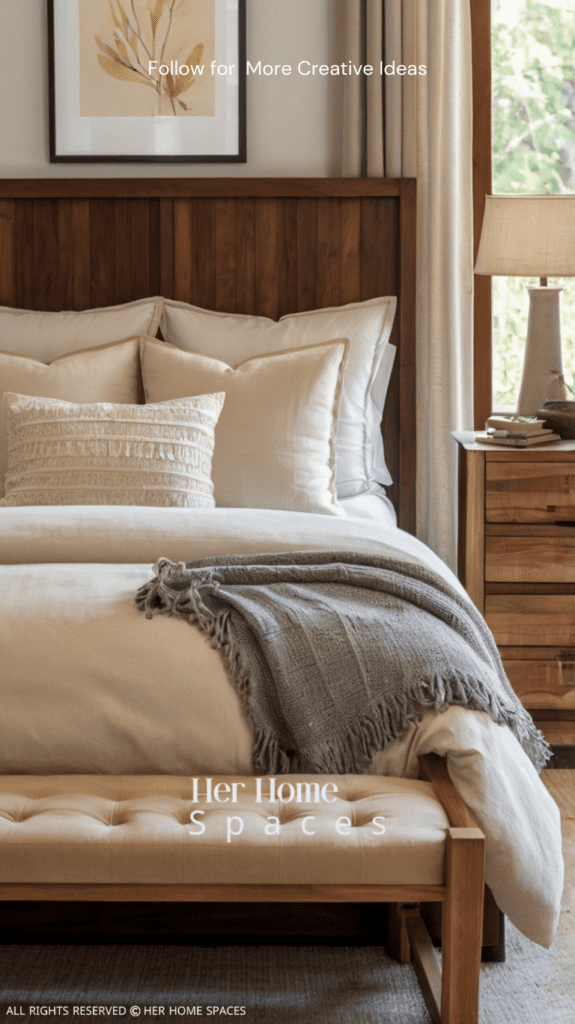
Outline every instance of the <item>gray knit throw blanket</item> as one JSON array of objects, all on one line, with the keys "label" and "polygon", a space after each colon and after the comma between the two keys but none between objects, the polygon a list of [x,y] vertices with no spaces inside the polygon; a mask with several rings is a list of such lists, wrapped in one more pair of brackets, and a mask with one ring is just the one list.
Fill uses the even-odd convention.
[{"label": "gray knit throw blanket", "polygon": [[442,711],[454,704],[489,713],[493,720],[509,727],[539,770],[550,756],[548,746],[515,695],[505,675],[492,635],[475,607],[439,576],[423,567],[385,557],[321,551],[219,557],[181,564],[161,558],[155,567],[157,577],[138,590],[137,605],[150,618],[158,612],[185,617],[209,635],[212,647],[219,649],[254,729],[254,767],[265,773],[359,773],[427,707]]}]

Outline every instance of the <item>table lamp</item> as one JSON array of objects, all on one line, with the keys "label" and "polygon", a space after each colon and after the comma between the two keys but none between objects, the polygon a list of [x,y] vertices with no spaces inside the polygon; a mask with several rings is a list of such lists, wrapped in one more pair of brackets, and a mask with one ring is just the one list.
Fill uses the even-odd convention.
[{"label": "table lamp", "polygon": [[475,271],[479,275],[540,277],[540,287],[528,287],[530,301],[524,361],[517,411],[517,415],[532,416],[545,400],[562,400],[568,397],[563,380],[559,303],[561,288],[547,288],[547,277],[575,276],[575,195],[495,195],[486,197],[486,207]]}]

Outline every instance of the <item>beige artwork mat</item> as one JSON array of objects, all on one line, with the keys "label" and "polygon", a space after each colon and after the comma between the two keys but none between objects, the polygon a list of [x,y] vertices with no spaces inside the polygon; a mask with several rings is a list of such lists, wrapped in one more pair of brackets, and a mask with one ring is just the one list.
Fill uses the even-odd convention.
[{"label": "beige artwork mat", "polygon": [[[74,0],[79,4],[80,112],[82,117],[150,117],[155,116],[210,117],[216,114],[216,78],[211,72],[211,64],[215,57],[215,0]],[[181,65],[203,65],[203,74],[170,74],[160,76],[157,71],[149,72],[150,59],[179,71]]]}]

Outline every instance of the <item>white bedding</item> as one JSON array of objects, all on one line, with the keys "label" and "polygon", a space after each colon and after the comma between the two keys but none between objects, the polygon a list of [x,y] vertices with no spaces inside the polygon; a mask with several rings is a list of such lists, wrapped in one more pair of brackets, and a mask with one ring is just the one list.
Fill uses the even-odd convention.
[{"label": "white bedding", "polygon": [[[0,562],[4,565],[0,617],[0,664],[1,668],[0,773],[105,773],[246,774],[251,772],[251,733],[219,657],[196,628],[178,620],[159,615],[149,622],[135,607],[135,592],[152,574],[151,565],[160,555],[178,561],[223,554],[305,549],[333,549],[392,555],[425,565],[443,574],[461,591],[458,581],[435,555],[419,541],[396,528],[390,507],[374,495],[345,502],[346,518],[248,509],[191,510],[132,507],[0,508]],[[428,711],[374,761],[371,771],[415,776],[418,754],[434,750],[446,757],[452,779],[487,835],[487,880],[499,905],[529,938],[548,946],[557,921],[562,884],[561,838],[558,810],[514,736],[484,714],[453,707],[442,715]]]}]

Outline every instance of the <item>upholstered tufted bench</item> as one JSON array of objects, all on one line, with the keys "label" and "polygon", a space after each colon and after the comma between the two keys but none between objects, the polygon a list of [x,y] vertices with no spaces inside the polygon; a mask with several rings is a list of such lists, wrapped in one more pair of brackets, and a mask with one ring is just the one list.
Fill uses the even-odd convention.
[{"label": "upholstered tufted bench", "polygon": [[[410,951],[433,1019],[444,1024],[473,1024],[477,1016],[483,889],[484,839],[450,782],[444,764],[432,755],[422,759],[423,781],[365,776],[214,777],[10,776],[0,781],[0,898],[6,900],[309,901],[382,901],[401,905],[392,917],[397,925],[395,956],[405,961]],[[437,956],[417,911],[416,903],[443,901],[443,974],[440,978]]]}]

